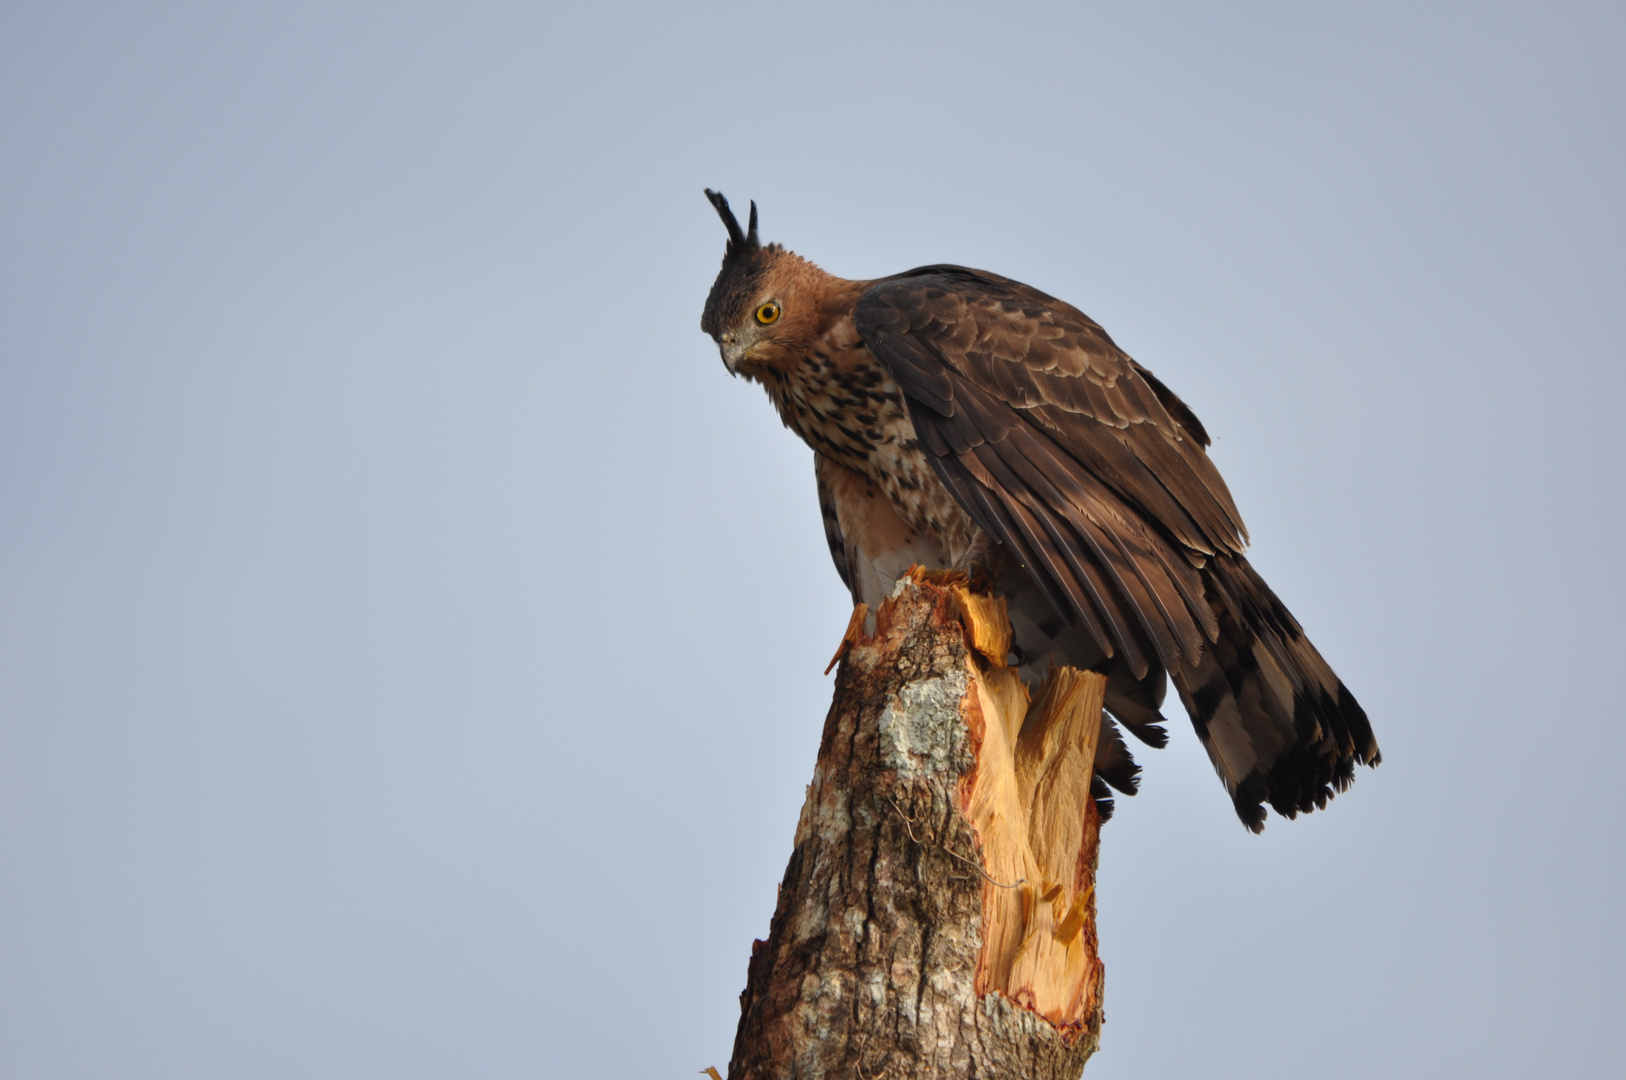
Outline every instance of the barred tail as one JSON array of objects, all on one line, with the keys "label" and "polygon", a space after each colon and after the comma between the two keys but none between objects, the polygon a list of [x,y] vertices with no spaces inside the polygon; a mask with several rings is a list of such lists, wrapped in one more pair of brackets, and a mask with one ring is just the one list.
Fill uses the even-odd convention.
[{"label": "barred tail", "polygon": [[1223,555],[1208,559],[1202,571],[1206,597],[1219,622],[1218,639],[1194,662],[1187,662],[1171,675],[1200,739],[1231,796],[1239,818],[1254,832],[1263,830],[1266,803],[1289,819],[1322,807],[1353,781],[1355,763],[1376,766],[1382,758],[1364,711],[1303,633],[1302,628],[1244,557]]}]

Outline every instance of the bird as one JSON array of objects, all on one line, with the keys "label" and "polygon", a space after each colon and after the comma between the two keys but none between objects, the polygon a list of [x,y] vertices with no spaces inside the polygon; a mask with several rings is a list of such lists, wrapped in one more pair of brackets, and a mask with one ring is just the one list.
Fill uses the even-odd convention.
[{"label": "bird", "polygon": [[1156,748],[1167,743],[1166,686],[1171,680],[1242,824],[1257,834],[1264,828],[1267,804],[1287,819],[1321,808],[1353,782],[1355,764],[1377,766],[1382,757],[1363,709],[1245,556],[1248,534],[1227,485],[1207,452],[1211,437],[1190,407],[1080,310],[1031,286],[983,270],[938,263],[871,280],[840,279],[777,243],[761,243],[755,201],[743,230],[724,195],[704,190],[728,233],[722,265],[705,302],[700,328],[715,341],[728,373],[761,384],[784,423],[813,450],[817,491],[832,559],[853,600],[875,609],[909,568],[976,570],[1006,600],[1013,630],[1012,661],[1028,683],[1060,664],[1103,673],[1108,681],[1092,791],[1104,818],[1112,814],[1112,791],[1134,795],[1141,773],[1118,727]]}]

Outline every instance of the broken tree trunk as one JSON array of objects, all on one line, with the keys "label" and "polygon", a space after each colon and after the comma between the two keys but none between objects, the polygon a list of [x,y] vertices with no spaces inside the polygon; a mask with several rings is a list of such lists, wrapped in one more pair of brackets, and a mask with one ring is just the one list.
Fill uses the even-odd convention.
[{"label": "broken tree trunk", "polygon": [[959,1078],[1074,1080],[1098,1043],[1103,972],[1096,954],[1094,885],[1099,819],[1089,792],[1105,679],[1064,667],[1054,673],[1033,699],[1006,661],[1011,639],[1003,601],[973,594],[962,579],[914,571],[876,614],[874,637],[863,635],[864,610],[857,611],[838,655],[843,663],[767,941],[754,945],[728,1080]]}]

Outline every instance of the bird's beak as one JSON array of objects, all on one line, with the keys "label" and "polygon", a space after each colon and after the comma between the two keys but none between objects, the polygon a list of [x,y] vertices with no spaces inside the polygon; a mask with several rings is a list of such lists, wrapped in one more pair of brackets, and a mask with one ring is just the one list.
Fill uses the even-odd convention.
[{"label": "bird's beak", "polygon": [[740,341],[733,333],[726,333],[719,340],[719,348],[725,366],[731,375],[737,376],[739,365],[745,357],[751,343]]}]

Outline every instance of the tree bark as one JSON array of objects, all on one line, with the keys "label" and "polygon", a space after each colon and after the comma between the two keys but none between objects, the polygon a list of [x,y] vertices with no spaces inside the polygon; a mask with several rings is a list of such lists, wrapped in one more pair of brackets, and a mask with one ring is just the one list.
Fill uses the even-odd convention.
[{"label": "tree bark", "polygon": [[1059,668],[1033,698],[1005,662],[1011,639],[1002,601],[972,593],[962,578],[915,571],[876,613],[874,636],[862,634],[866,613],[860,606],[837,655],[843,663],[768,938],[754,944],[728,1080],[963,1077],[1074,1080],[1098,1044],[1103,970],[1096,955],[1094,884],[1099,820],[1089,791],[1105,681],[1100,675]]}]

